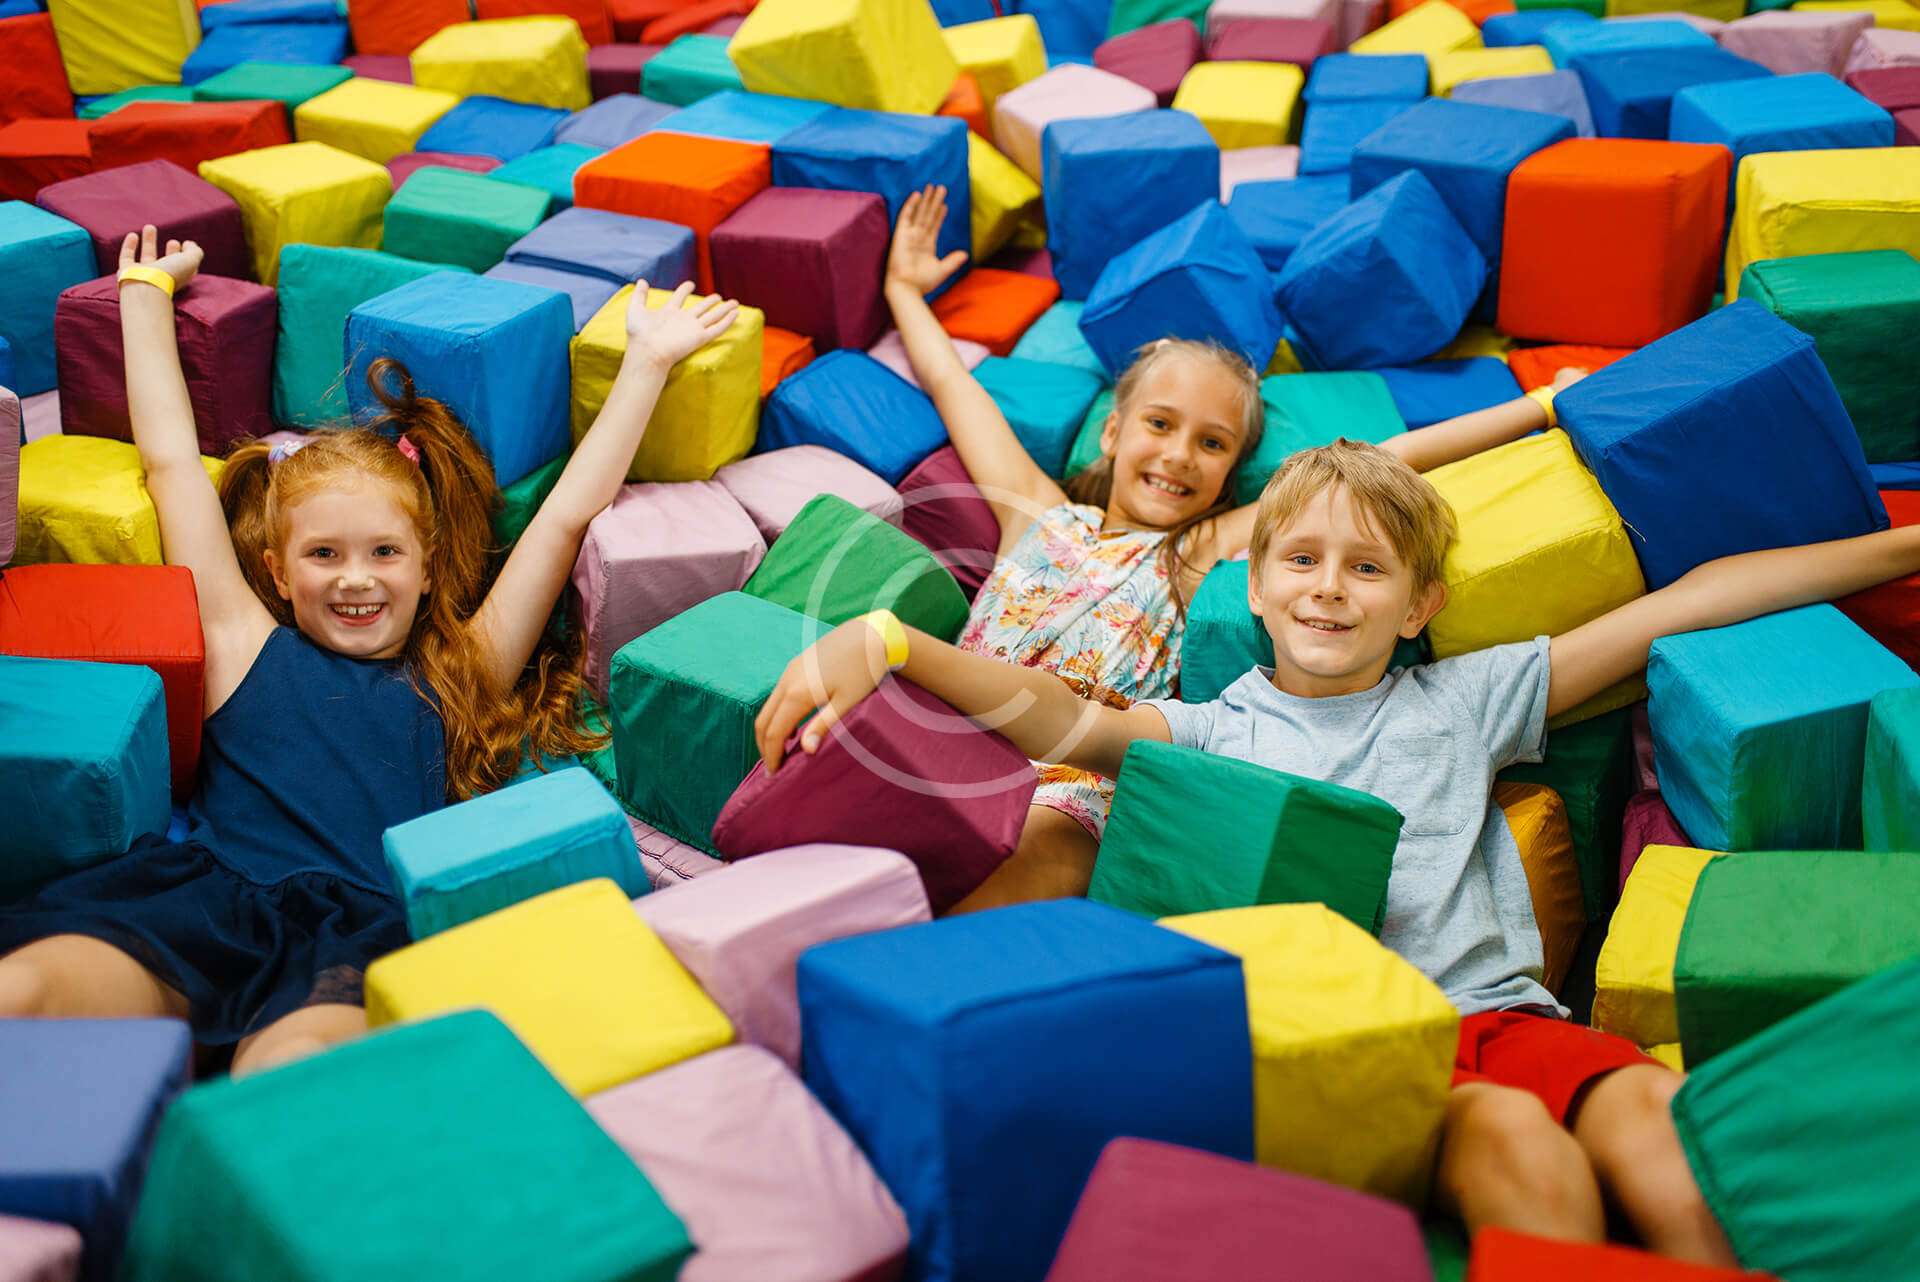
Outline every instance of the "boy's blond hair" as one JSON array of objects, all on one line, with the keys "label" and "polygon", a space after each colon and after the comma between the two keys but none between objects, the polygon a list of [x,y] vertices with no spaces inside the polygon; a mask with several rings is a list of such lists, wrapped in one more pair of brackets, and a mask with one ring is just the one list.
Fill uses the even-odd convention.
[{"label": "boy's blond hair", "polygon": [[1341,438],[1332,444],[1295,453],[1267,483],[1260,498],[1250,544],[1249,562],[1257,574],[1272,536],[1289,525],[1316,495],[1335,486],[1343,487],[1411,571],[1416,595],[1442,580],[1445,557],[1458,532],[1452,508],[1432,485],[1400,458],[1368,443]]}]

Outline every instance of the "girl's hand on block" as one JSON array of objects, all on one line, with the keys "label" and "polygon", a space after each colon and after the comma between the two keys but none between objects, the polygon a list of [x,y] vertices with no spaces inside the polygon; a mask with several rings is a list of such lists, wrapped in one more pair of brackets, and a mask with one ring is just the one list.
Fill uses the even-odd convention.
[{"label": "girl's hand on block", "polygon": [[695,287],[691,281],[683,282],[661,307],[650,306],[648,282],[637,281],[626,317],[629,356],[648,360],[669,371],[678,362],[724,334],[738,314],[739,303],[711,294],[689,306],[685,306]]},{"label": "girl's hand on block", "polygon": [[889,671],[886,644],[878,630],[863,619],[854,619],[840,625],[790,662],[755,721],[755,737],[769,774],[779,769],[788,738],[809,714],[819,709],[807,726],[799,745],[810,756],[845,713],[876,690]]},{"label": "girl's hand on block", "polygon": [[156,226],[148,224],[138,233],[128,233],[123,239],[119,260],[120,270],[136,265],[154,267],[172,277],[176,288],[183,288],[194,279],[203,261],[203,250],[193,241],[170,240],[166,242],[164,254],[160,253]]},{"label": "girl's hand on block", "polygon": [[911,194],[901,209],[888,259],[886,281],[906,284],[922,295],[936,288],[963,265],[969,256],[965,251],[957,250],[942,258],[937,256],[937,240],[947,212],[945,186],[933,185]]},{"label": "girl's hand on block", "polygon": [[1557,371],[1550,388],[1556,395],[1588,376],[1591,371],[1580,367],[1563,367]]}]

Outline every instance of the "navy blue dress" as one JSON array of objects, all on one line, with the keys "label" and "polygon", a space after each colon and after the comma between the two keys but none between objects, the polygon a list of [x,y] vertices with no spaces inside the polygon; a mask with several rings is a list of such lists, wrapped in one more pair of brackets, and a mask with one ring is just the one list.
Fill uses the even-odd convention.
[{"label": "navy blue dress", "polygon": [[355,660],[318,646],[293,628],[275,628],[236,691],[204,724],[200,773],[184,841],[144,835],[126,854],[57,879],[0,913],[0,953],[50,935],[76,932],[120,947],[188,998],[197,1039],[227,1045],[312,1001],[360,1001],[360,974],[371,961],[410,942],[402,904],[394,896],[383,854],[383,831],[445,805],[444,727],[436,707],[413,689],[399,661]]}]

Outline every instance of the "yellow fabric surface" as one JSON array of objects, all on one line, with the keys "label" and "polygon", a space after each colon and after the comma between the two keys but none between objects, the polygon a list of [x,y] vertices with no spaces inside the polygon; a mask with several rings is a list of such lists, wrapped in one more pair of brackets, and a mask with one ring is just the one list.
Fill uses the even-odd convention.
[{"label": "yellow fabric surface", "polygon": [[[764,312],[744,305],[727,333],[673,367],[626,477],[632,481],[684,481],[709,479],[717,469],[748,454],[756,439],[759,419]],[[628,285],[608,301],[573,340],[572,435],[576,444],[584,437],[607,398],[626,352],[625,315],[634,287]],[[650,301],[656,306],[671,296],[669,291],[651,290]],[[689,297],[689,307],[701,296]]]},{"label": "yellow fabric surface", "polygon": [[1437,1147],[1458,1043],[1459,1013],[1439,989],[1408,963],[1324,905],[1285,903],[1165,918],[1159,923],[1243,958],[1254,1056],[1256,1159],[1265,1164],[1422,1206]]},{"label": "yellow fabric surface", "polygon": [[1564,804],[1558,793],[1542,784],[1496,783],[1492,798],[1499,805],[1520,852],[1543,949],[1545,986],[1558,997],[1571,967],[1586,923],[1582,886]]},{"label": "yellow fabric surface", "polygon": [[1681,933],[1698,878],[1715,853],[1691,848],[1655,845],[1647,847],[1633,866],[1614,913],[1596,966],[1596,990],[1591,1021],[1594,1028],[1624,1036],[1643,1047],[1679,1042],[1673,973]]},{"label": "yellow fabric surface", "polygon": [[895,0],[761,0],[732,37],[727,50],[748,91],[820,100],[852,108],[923,114],[936,112],[960,71],[929,5]]},{"label": "yellow fabric surface", "polygon": [[1865,11],[1874,14],[1876,26],[1908,31],[1920,31],[1920,8],[1901,0],[1802,0],[1790,7],[1796,11],[1825,12],[1847,12]]},{"label": "yellow fabric surface", "polygon": [[1440,54],[1483,47],[1479,29],[1461,10],[1443,0],[1428,0],[1373,31],[1353,41],[1349,52],[1375,54],[1398,53],[1421,53],[1431,59]]},{"label": "yellow fabric surface", "polygon": [[458,23],[444,28],[419,45],[410,57],[415,87],[446,91],[460,97],[486,95],[518,102],[577,111],[591,105],[586,66],[587,47],[577,22],[564,17],[527,17]]},{"label": "yellow fabric surface", "polygon": [[1295,108],[1304,84],[1304,72],[1292,64],[1269,62],[1225,61],[1198,63],[1183,77],[1171,106],[1197,116],[1222,150],[1285,144],[1292,133]]},{"label": "yellow fabric surface", "polygon": [[1263,377],[1304,372],[1304,368],[1288,341],[1284,337],[1276,347],[1274,354],[1263,373]]},{"label": "yellow fabric surface", "polygon": [[969,180],[971,200],[972,253],[974,263],[983,262],[1013,238],[1025,216],[1037,209],[1042,195],[1041,188],[1022,170],[986,140],[969,130],[968,135]]},{"label": "yellow fabric surface", "polygon": [[1509,353],[1515,345],[1515,340],[1491,327],[1483,325],[1469,325],[1451,342],[1428,359],[1435,360],[1464,359],[1483,356],[1492,357],[1505,362]]},{"label": "yellow fabric surface", "polygon": [[1666,1043],[1643,1048],[1645,1053],[1677,1072],[1685,1072],[1683,1051],[1680,1043]]},{"label": "yellow fabric surface", "polygon": [[733,1042],[733,1027],[610,879],[597,879],[556,890],[444,931],[377,960],[365,972],[366,1014],[370,1027],[426,1018],[469,1006],[495,1012],[573,1094],[583,1097]]},{"label": "yellow fabric surface", "polygon": [[946,27],[942,35],[961,72],[971,74],[979,86],[986,111],[990,116],[997,97],[1045,73],[1048,64],[1039,25],[1031,15],[1023,13]]},{"label": "yellow fabric surface", "polygon": [[1759,260],[1872,249],[1898,249],[1920,258],[1920,147],[1899,147],[1757,153],[1743,158],[1737,172],[1735,213],[1725,258],[1728,302],[1736,300],[1739,277],[1747,265]]},{"label": "yellow fabric surface", "polygon": [[1474,80],[1553,73],[1555,67],[1549,54],[1539,45],[1517,46],[1458,50],[1429,57],[1431,89],[1435,96],[1448,96],[1455,86]]},{"label": "yellow fabric surface", "polygon": [[1685,13],[1722,22],[1730,22],[1740,18],[1747,13],[1744,0],[1606,0],[1605,10],[1608,17],[1653,14]]},{"label": "yellow fabric surface", "polygon": [[240,206],[259,281],[270,286],[276,282],[282,246],[297,243],[372,249],[381,246],[383,211],[393,189],[387,168],[320,142],[298,142],[201,162],[198,176],[229,194]]},{"label": "yellow fabric surface", "polygon": [[[137,447],[129,443],[105,438],[54,434],[21,446],[19,461],[17,564],[62,563],[163,564],[163,550],[157,513],[146,489]],[[221,460],[203,456],[202,465],[216,483],[225,465]]]},{"label": "yellow fabric surface", "polygon": [[178,84],[182,63],[200,42],[201,32],[195,0],[50,0],[49,9],[70,87],[75,95],[105,95],[148,84]]},{"label": "yellow fabric surface", "polygon": [[321,142],[381,165],[402,154],[413,151],[420,137],[461,100],[454,94],[367,78],[353,78],[297,106],[292,114],[296,140]]}]

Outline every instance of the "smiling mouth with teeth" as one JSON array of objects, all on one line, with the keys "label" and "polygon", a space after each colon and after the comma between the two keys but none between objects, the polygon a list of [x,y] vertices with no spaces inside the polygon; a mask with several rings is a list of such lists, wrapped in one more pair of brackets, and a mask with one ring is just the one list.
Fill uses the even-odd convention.
[{"label": "smiling mouth with teeth", "polygon": [[1334,623],[1329,621],[1301,619],[1297,621],[1310,628],[1316,630],[1332,632],[1350,630],[1351,626]]},{"label": "smiling mouth with teeth", "polygon": [[375,614],[383,608],[381,604],[363,605],[346,605],[336,604],[329,607],[333,612],[344,617],[361,617]]},{"label": "smiling mouth with teeth", "polygon": [[1149,487],[1176,497],[1184,497],[1192,493],[1191,487],[1180,486],[1153,476],[1143,476],[1143,480]]}]

